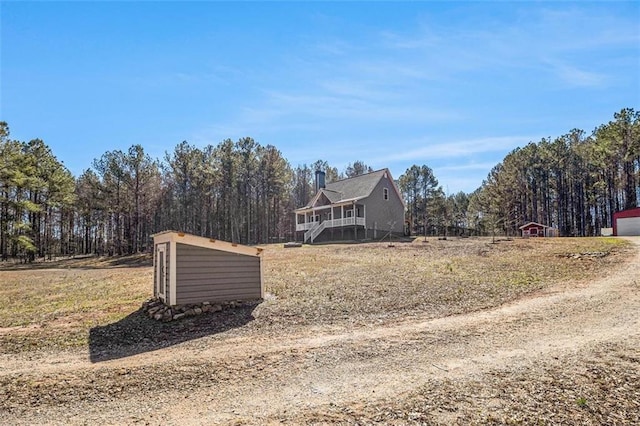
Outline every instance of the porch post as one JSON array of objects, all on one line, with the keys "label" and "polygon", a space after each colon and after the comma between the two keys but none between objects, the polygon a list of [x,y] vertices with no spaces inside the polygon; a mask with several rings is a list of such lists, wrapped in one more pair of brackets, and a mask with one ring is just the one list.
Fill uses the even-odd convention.
[{"label": "porch post", "polygon": [[341,239],[344,240],[344,229],[345,225],[344,218],[344,204],[342,204],[341,207],[341,228],[340,226],[341,232]]},{"label": "porch post", "polygon": [[357,214],[356,203],[354,200],[353,205],[353,210],[354,228],[354,240],[357,240]]}]

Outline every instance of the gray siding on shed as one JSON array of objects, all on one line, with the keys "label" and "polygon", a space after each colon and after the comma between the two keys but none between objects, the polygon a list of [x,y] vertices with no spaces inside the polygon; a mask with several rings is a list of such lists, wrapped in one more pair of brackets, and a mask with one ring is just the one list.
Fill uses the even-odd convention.
[{"label": "gray siding on shed", "polygon": [[251,300],[261,298],[261,284],[260,257],[250,256],[177,243],[176,256],[176,304],[199,303],[205,301]]}]

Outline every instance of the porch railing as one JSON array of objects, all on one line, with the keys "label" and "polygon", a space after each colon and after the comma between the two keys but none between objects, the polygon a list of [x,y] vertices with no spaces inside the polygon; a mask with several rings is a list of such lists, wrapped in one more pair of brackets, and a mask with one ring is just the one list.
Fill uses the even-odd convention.
[{"label": "porch railing", "polygon": [[[348,217],[346,218],[327,220],[324,221],[320,224],[325,228],[331,228],[356,225],[361,226],[365,226],[365,218],[361,217]],[[296,231],[308,231],[314,229],[318,226],[318,222],[310,222],[304,223],[296,224]]]},{"label": "porch railing", "polygon": [[296,224],[296,231],[306,231],[314,227],[317,223],[318,222],[309,222],[305,223],[300,223]]},{"label": "porch railing", "polygon": [[365,226],[365,218],[361,217],[346,217],[348,218],[335,219],[331,220],[327,220],[323,223],[327,223],[326,227],[337,227],[357,225]]},{"label": "porch railing", "polygon": [[321,223],[315,222],[316,226],[313,227],[306,232],[305,231],[304,240],[305,244],[310,238],[312,244],[313,243],[315,238],[325,229],[327,220]]}]

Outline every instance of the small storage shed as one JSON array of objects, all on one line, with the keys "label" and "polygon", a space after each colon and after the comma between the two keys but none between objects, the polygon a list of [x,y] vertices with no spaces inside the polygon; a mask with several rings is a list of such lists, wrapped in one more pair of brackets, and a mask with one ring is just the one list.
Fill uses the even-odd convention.
[{"label": "small storage shed", "polygon": [[614,213],[613,218],[613,233],[617,236],[640,236],[640,207],[625,210]]},{"label": "small storage shed", "polygon": [[172,231],[166,231],[154,235],[154,297],[160,298],[166,304],[170,306],[206,302],[218,302],[236,300],[255,300],[264,298],[264,287],[262,277],[261,253],[263,249]]},{"label": "small storage shed", "polygon": [[522,237],[548,237],[557,236],[556,229],[539,223],[533,222],[529,222],[519,227],[522,233]]}]

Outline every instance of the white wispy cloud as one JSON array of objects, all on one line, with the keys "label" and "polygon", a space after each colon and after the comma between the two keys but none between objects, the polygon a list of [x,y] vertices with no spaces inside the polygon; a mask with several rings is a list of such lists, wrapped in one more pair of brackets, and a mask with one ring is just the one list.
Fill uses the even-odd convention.
[{"label": "white wispy cloud", "polygon": [[497,164],[494,162],[489,162],[475,163],[471,163],[456,164],[454,165],[452,164],[439,166],[435,168],[438,172],[463,172],[479,170],[483,171],[485,170],[489,170]]},{"label": "white wispy cloud", "polygon": [[487,173],[480,173],[473,175],[468,174],[463,176],[459,175],[452,175],[440,174],[436,172],[436,175],[444,190],[447,195],[452,195],[462,191],[466,193],[470,193],[474,191],[480,186],[482,181],[487,175]]},{"label": "white wispy cloud", "polygon": [[[496,22],[473,28],[451,27],[434,24],[401,33],[386,28],[371,36],[371,45],[367,50],[335,38],[311,46],[317,50],[306,53],[305,59],[296,62],[299,77],[313,76],[307,83],[295,89],[275,88],[265,91],[262,107],[285,120],[304,117],[337,118],[336,125],[347,119],[377,122],[402,123],[442,122],[460,120],[465,116],[463,105],[444,107],[441,97],[437,94],[438,82],[466,84],[467,75],[485,69],[493,73],[496,85],[508,69],[530,69],[532,77],[542,72],[555,77],[564,85],[584,87],[597,87],[606,83],[608,76],[579,62],[567,60],[567,53],[583,49],[558,41],[567,31],[566,26],[557,25],[557,15],[540,13],[514,23]],[[595,38],[612,41],[608,32],[597,30]],[[327,51],[336,57],[331,65],[325,63]],[[452,149],[443,146],[438,155],[445,155]],[[581,21],[589,21],[590,17],[581,17]],[[317,69],[324,69],[319,75]]]},{"label": "white wispy cloud", "polygon": [[[562,96],[562,89],[596,89],[612,84],[614,69],[592,59],[618,50],[625,59],[640,42],[636,21],[628,17],[571,6],[531,7],[527,5],[514,5],[520,12],[507,14],[510,19],[466,16],[465,20],[440,22],[428,16],[400,26],[391,24],[385,28],[372,28],[357,35],[358,40],[322,35],[308,36],[299,43],[305,48],[287,51],[277,72],[281,78],[260,78],[260,70],[252,70],[255,98],[243,100],[233,112],[211,127],[209,134],[225,133],[225,138],[264,134],[266,141],[281,146],[293,164],[325,159],[338,168],[357,158],[374,167],[397,166],[402,172],[407,164],[429,164],[452,186],[472,186],[470,182],[480,179],[511,150],[540,139],[526,134],[548,131],[554,113],[544,109],[547,96]],[[272,135],[287,141],[268,140]],[[473,137],[488,134],[501,136]]]},{"label": "white wispy cloud", "polygon": [[429,32],[424,27],[418,36],[413,35],[409,36],[400,34],[390,30],[384,30],[380,32],[381,41],[383,46],[393,49],[407,49],[407,50],[436,48],[444,43],[444,39],[442,35]]},{"label": "white wispy cloud", "polygon": [[317,52],[335,56],[344,56],[349,54],[354,48],[353,44],[343,40],[335,39],[321,41],[315,44],[315,48]]},{"label": "white wispy cloud", "polygon": [[543,71],[549,73],[565,83],[585,87],[599,87],[609,78],[606,73],[593,69],[597,65],[590,59],[595,51],[606,52],[618,49],[639,49],[640,37],[636,20],[627,17],[570,6],[566,8],[553,8],[527,9],[526,17],[513,22],[496,21],[488,20],[469,27],[459,26],[451,28],[450,23],[444,24],[432,22],[413,33],[385,31],[381,35],[383,45],[411,58],[414,65],[416,57],[425,65],[430,65],[443,76],[454,74],[462,75],[482,69],[491,70],[499,75],[506,69],[527,69],[537,72]]},{"label": "white wispy cloud", "polygon": [[462,164],[438,166],[433,167],[435,175],[444,186],[444,189],[451,194],[456,192],[463,191],[468,193],[473,191],[479,187],[483,179],[485,179],[491,170],[500,159],[494,157],[494,160],[480,163],[471,162]]},{"label": "white wispy cloud", "polygon": [[578,68],[578,67],[567,64],[556,62],[549,63],[549,68],[561,79],[568,85],[576,87],[601,87],[609,80],[605,74],[590,71]]},{"label": "white wispy cloud", "polygon": [[412,142],[409,146],[419,146],[419,148],[407,150],[387,156],[390,161],[427,159],[433,160],[436,159],[459,158],[462,156],[468,156],[493,152],[503,152],[511,150],[517,147],[522,146],[535,139],[527,136],[501,136],[499,137],[489,137],[440,143],[436,143],[426,140]]}]

